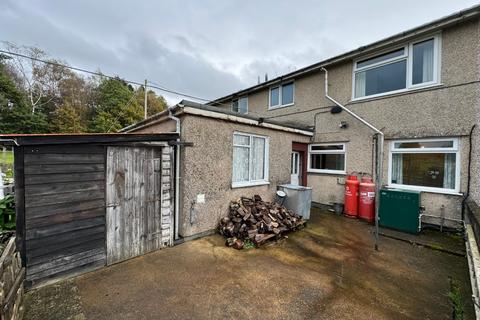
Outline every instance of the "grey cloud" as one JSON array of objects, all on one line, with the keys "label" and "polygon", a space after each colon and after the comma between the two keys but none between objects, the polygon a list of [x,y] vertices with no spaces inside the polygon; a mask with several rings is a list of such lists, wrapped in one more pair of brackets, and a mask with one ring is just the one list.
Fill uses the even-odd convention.
[{"label": "grey cloud", "polygon": [[[430,0],[423,1],[409,0],[394,2],[378,0],[354,1],[321,1],[308,0],[298,1],[208,0],[158,1],[152,0],[138,1],[91,0],[73,1],[51,0],[38,1],[2,0],[0,4],[0,40],[7,40],[22,44],[39,46],[56,58],[67,61],[73,65],[117,75],[131,80],[142,81],[146,78],[170,88],[206,98],[218,97],[256,83],[258,76],[268,72],[270,76],[280,75],[370,42],[475,4],[477,0],[438,1]],[[174,95],[165,95],[172,102],[181,99]]]}]

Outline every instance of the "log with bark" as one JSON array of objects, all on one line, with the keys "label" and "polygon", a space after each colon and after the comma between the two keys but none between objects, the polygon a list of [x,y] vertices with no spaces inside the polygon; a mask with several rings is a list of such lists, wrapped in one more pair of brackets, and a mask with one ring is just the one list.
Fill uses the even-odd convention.
[{"label": "log with bark", "polygon": [[299,215],[275,202],[265,202],[258,194],[251,198],[243,197],[235,201],[231,202],[229,208],[229,215],[220,220],[219,229],[220,233],[227,238],[226,245],[238,249],[243,249],[245,242],[249,241],[258,246],[264,243],[269,239],[276,237],[280,237],[283,233],[294,230],[305,224],[305,220]]}]

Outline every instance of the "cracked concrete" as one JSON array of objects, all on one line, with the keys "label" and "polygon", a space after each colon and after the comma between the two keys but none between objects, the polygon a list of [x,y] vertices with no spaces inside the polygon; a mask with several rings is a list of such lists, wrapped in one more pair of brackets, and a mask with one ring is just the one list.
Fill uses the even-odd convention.
[{"label": "cracked concrete", "polygon": [[380,252],[373,251],[371,226],[359,221],[314,211],[308,227],[274,243],[270,243],[261,248],[239,251],[224,246],[224,239],[218,235],[210,236],[124,262],[56,285],[43,288],[28,293],[26,319],[254,319],[262,318],[277,319],[451,319],[452,306],[447,295],[450,289],[449,277],[458,280],[461,285],[464,302],[465,319],[473,319],[467,264],[465,258],[387,238],[380,238]]}]

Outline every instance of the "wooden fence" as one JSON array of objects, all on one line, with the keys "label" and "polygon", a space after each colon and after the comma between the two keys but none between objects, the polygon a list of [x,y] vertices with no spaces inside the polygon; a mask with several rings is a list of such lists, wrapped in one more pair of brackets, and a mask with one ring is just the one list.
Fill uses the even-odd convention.
[{"label": "wooden fence", "polygon": [[17,320],[22,319],[24,312],[23,300],[24,298],[24,289],[25,269],[22,267],[20,254],[16,250],[15,237],[12,237],[9,241],[3,253],[0,258],[0,319],[4,320]]}]

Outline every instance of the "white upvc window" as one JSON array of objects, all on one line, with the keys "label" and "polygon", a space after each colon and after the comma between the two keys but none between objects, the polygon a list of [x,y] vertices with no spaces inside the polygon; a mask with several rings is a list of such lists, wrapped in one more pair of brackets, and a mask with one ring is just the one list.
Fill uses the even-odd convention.
[{"label": "white upvc window", "polygon": [[281,85],[271,87],[269,91],[269,110],[290,106],[294,104],[294,98],[295,92],[294,94],[295,89],[294,82],[288,82],[290,83],[285,83]]},{"label": "white upvc window", "polygon": [[346,173],[346,147],[344,143],[330,143],[328,144],[311,144],[308,149],[309,153],[308,158],[308,172],[321,173],[344,174]]},{"label": "white upvc window", "polygon": [[460,191],[460,161],[459,142],[457,138],[448,138],[446,139],[400,140],[391,142],[390,148],[388,178],[390,187],[440,193],[449,193],[458,194]]},{"label": "white upvc window", "polygon": [[406,91],[414,89],[438,84],[440,81],[440,56],[441,38],[439,34],[409,43],[405,45],[370,57],[359,59],[354,62],[352,96],[353,100],[379,96]]},{"label": "white upvc window", "polygon": [[233,159],[232,182],[232,187],[242,187],[268,184],[269,141],[268,137],[244,133],[239,132],[235,132],[233,136]]},{"label": "white upvc window", "polygon": [[232,101],[232,111],[242,114],[248,114],[248,97],[242,97],[238,99]]}]

